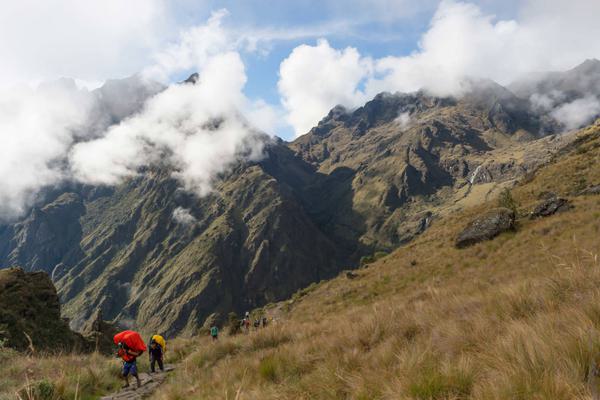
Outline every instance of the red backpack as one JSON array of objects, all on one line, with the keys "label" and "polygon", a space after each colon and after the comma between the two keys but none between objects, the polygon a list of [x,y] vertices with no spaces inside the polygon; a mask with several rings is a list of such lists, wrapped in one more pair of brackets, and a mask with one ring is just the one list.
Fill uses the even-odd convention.
[{"label": "red backpack", "polygon": [[124,348],[119,349],[118,355],[125,361],[128,362],[135,360],[136,356],[127,353],[127,349],[137,352],[139,357],[147,348],[140,334],[138,332],[127,330],[119,333],[114,336],[114,343],[118,345],[120,342]]}]

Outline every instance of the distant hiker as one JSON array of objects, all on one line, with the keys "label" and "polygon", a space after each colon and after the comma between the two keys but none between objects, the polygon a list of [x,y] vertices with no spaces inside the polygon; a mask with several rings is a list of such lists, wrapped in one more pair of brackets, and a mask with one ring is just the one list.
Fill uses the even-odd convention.
[{"label": "distant hiker", "polygon": [[214,342],[215,341],[218,339],[218,333],[219,331],[217,326],[215,325],[213,325],[210,329],[210,334]]},{"label": "distant hiker", "polygon": [[159,369],[164,372],[163,357],[164,353],[163,348],[157,341],[153,339],[150,344],[149,354],[149,358],[151,370],[152,374],[156,372],[155,367],[158,362]]},{"label": "distant hiker", "polygon": [[124,331],[114,335],[114,342],[118,347],[118,351],[117,356],[123,360],[122,376],[125,380],[124,388],[129,387],[129,375],[134,376],[136,380],[138,389],[141,385],[141,382],[138,376],[136,359],[146,350],[146,346],[138,332],[131,331]]},{"label": "distant hiker", "polygon": [[250,328],[250,319],[251,318],[247,317],[242,320],[242,326],[244,329],[246,333],[248,333]]},{"label": "distant hiker", "polygon": [[262,326],[264,329],[267,325],[268,324],[268,320],[266,316],[263,316],[262,319]]},{"label": "distant hiker", "polygon": [[260,321],[261,320],[257,319],[255,320],[253,325],[254,325],[255,330],[259,328],[260,326]]}]

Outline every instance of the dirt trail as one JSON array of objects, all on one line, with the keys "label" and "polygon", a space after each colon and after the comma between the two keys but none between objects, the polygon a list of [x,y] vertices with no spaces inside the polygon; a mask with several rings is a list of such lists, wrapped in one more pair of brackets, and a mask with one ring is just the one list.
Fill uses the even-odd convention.
[{"label": "dirt trail", "polygon": [[130,387],[128,388],[122,389],[115,393],[101,397],[101,400],[139,400],[148,397],[165,381],[167,374],[175,369],[173,365],[165,365],[165,371],[152,374],[140,372],[139,375],[141,382],[140,388],[138,388],[134,377],[130,377]]}]

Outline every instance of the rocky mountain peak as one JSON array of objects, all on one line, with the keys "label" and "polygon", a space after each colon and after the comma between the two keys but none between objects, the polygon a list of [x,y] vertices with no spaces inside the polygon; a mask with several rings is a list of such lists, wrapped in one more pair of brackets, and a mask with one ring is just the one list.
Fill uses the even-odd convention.
[{"label": "rocky mountain peak", "polygon": [[591,59],[587,59],[581,64],[569,71],[572,72],[587,74],[599,74],[600,72],[600,60],[593,58]]},{"label": "rocky mountain peak", "polygon": [[200,77],[199,78],[199,73],[195,72],[188,77],[188,78],[181,82],[183,84],[195,84],[199,81]]}]

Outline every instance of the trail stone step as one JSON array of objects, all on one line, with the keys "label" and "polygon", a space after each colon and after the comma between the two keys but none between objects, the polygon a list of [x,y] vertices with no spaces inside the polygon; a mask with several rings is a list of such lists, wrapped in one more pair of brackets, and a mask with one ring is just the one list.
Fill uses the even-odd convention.
[{"label": "trail stone step", "polygon": [[117,392],[100,398],[100,400],[139,400],[150,396],[164,381],[166,379],[167,373],[172,371],[176,368],[172,365],[165,365],[165,369],[164,372],[150,373],[140,372],[139,376],[141,383],[140,387],[138,388],[134,378],[130,376],[130,387],[121,389]]}]

